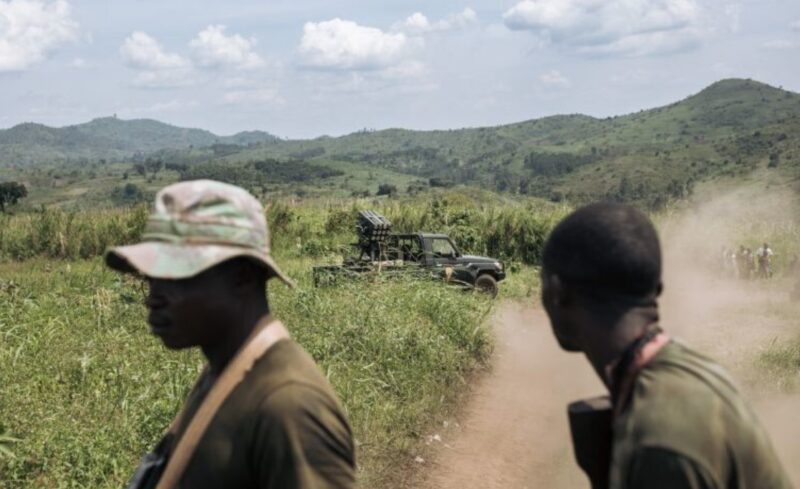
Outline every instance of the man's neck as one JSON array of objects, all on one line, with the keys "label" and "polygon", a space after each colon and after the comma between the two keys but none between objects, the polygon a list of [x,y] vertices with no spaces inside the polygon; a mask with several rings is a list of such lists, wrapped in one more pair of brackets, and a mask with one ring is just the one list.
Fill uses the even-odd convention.
[{"label": "man's neck", "polygon": [[603,383],[609,388],[609,380],[606,374],[606,367],[619,358],[630,345],[644,334],[650,326],[658,323],[659,317],[657,306],[648,306],[644,307],[635,307],[627,310],[619,315],[605,318],[596,318],[593,322],[598,323],[586,330],[593,332],[593,337],[587,338],[585,350],[586,356]]},{"label": "man's neck", "polygon": [[217,378],[252,334],[256,326],[270,313],[265,301],[249,302],[250,306],[243,306],[238,314],[227,324],[219,326],[225,330],[213,344],[201,347],[204,355],[208,361],[212,378]]}]

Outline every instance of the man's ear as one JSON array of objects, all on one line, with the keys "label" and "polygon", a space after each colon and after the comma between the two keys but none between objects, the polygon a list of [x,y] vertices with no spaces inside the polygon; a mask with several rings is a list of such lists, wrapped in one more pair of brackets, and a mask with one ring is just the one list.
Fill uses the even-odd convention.
[{"label": "man's ear", "polygon": [[555,305],[562,306],[569,304],[569,292],[563,280],[557,274],[553,274],[548,277],[548,281],[552,296],[553,302]]}]

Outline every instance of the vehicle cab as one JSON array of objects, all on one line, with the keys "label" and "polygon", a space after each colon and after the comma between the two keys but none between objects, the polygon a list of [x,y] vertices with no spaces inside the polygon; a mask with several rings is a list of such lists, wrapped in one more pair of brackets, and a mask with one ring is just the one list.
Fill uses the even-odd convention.
[{"label": "vehicle cab", "polygon": [[497,283],[506,277],[505,268],[502,262],[494,258],[463,254],[453,240],[445,234],[429,233],[419,233],[417,234],[391,235],[389,239],[389,249],[396,253],[396,259],[416,263],[423,267],[436,269],[446,281],[451,282],[468,284],[493,295],[497,294]]}]

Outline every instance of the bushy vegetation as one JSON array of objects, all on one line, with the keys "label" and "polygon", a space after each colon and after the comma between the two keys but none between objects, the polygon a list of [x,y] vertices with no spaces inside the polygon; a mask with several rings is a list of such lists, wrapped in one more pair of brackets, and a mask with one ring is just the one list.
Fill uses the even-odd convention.
[{"label": "bushy vegetation", "polygon": [[22,184],[18,182],[0,182],[0,213],[5,213],[7,205],[14,205],[21,199],[27,196],[27,188]]},{"label": "bushy vegetation", "polygon": [[598,159],[596,155],[590,154],[585,155],[568,153],[558,153],[540,152],[534,151],[525,156],[524,162],[525,168],[531,170],[535,175],[546,176],[550,177],[563,175],[571,172],[583,166],[590,164]]},{"label": "bushy vegetation", "polygon": [[[268,221],[272,228],[275,248],[294,257],[336,255],[354,241],[354,225],[358,210],[371,208],[384,214],[392,221],[397,232],[427,231],[448,233],[457,242],[464,252],[488,255],[505,260],[528,264],[538,264],[545,238],[554,224],[567,212],[568,207],[540,201],[484,203],[482,198],[451,192],[439,194],[428,201],[399,200],[361,201],[298,204],[274,203],[268,206]],[[49,209],[13,216],[0,216],[0,258],[19,260],[39,256],[67,259],[86,258],[101,254],[108,246],[137,240],[144,228],[148,211],[146,205],[127,209],[95,210],[80,212]]]},{"label": "bushy vegetation", "polygon": [[759,355],[758,364],[762,371],[769,379],[770,383],[782,390],[789,390],[800,385],[800,336],[792,340],[779,342],[775,341]]},{"label": "bushy vegetation", "polygon": [[[179,408],[203,361],[197,353],[170,353],[147,333],[140,283],[110,271],[96,260],[73,262],[38,261],[0,265],[0,391],[0,487],[61,488],[85,487],[102,488],[121,487],[141,456],[155,442]],[[465,379],[465,375],[488,355],[491,345],[483,320],[491,305],[489,301],[429,282],[409,284],[400,281],[344,284],[337,288],[313,289],[309,283],[308,262],[291,260],[283,264],[302,287],[295,292],[275,283],[269,289],[272,309],[290,328],[295,338],[313,355],[340,395],[355,432],[363,487],[374,487],[377,481],[386,481],[400,460],[413,460],[410,451],[425,426],[447,409]]]},{"label": "bushy vegetation", "polygon": [[211,179],[248,187],[258,186],[264,184],[277,184],[295,182],[317,181],[328,178],[343,175],[342,171],[320,165],[308,163],[302,160],[281,161],[274,159],[267,159],[248,163],[243,167],[228,164],[212,163],[206,163],[185,167],[180,174],[180,180]]},{"label": "bushy vegetation", "polygon": [[23,260],[38,256],[65,259],[75,259],[92,257],[102,254],[107,247],[117,244],[133,242],[140,237],[150,210],[145,204],[141,206],[122,210],[97,210],[85,213],[55,209],[45,209],[35,212],[9,216],[0,216],[0,259]]}]

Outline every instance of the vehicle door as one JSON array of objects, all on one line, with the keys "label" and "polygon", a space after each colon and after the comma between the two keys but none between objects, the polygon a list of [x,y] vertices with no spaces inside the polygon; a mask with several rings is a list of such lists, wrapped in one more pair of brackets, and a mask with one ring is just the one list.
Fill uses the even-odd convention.
[{"label": "vehicle door", "polygon": [[424,260],[423,246],[418,236],[402,236],[397,239],[395,245],[398,259],[402,260],[407,263],[412,263],[421,264]]},{"label": "vehicle door", "polygon": [[431,258],[435,266],[439,267],[454,266],[457,262],[457,251],[448,238],[431,238]]}]

